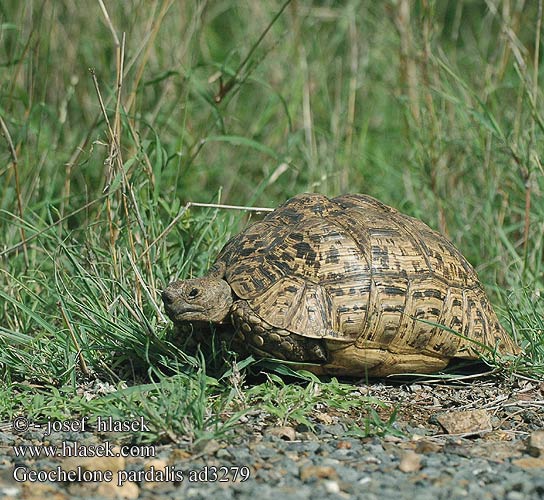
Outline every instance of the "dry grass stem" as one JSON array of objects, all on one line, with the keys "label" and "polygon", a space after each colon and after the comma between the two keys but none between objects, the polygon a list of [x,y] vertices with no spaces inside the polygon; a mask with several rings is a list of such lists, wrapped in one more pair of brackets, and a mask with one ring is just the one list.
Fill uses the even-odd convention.
[{"label": "dry grass stem", "polygon": [[402,84],[406,87],[408,96],[410,110],[413,118],[418,125],[420,122],[420,114],[418,73],[417,64],[413,53],[414,45],[411,23],[411,13],[410,0],[400,0],[397,5],[396,11],[394,17],[395,25],[400,36],[400,42],[399,46],[400,54],[400,79]]},{"label": "dry grass stem", "polygon": [[80,346],[72,326],[69,320],[65,308],[60,300],[57,304],[60,309],[63,319],[68,330],[77,354],[79,365],[82,372],[86,377],[90,373],[88,368]]},{"label": "dry grass stem", "polygon": [[[13,168],[14,175],[18,209],[21,220],[24,220],[23,206],[18,165],[18,158],[16,150],[13,144],[9,130],[2,116],[0,114],[0,127],[3,135],[8,145],[11,157],[11,164]],[[26,266],[29,266],[28,250],[26,245],[26,241],[24,226],[20,225],[20,230],[22,245]]]}]

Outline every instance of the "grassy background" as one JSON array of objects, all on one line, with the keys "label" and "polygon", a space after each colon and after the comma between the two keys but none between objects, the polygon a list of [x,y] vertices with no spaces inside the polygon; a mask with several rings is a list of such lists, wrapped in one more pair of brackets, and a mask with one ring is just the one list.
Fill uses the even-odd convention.
[{"label": "grassy background", "polygon": [[[0,3],[0,112],[3,136],[0,140],[0,413],[7,419],[20,412],[39,418],[83,414],[145,414],[157,430],[153,436],[186,437],[192,442],[224,431],[250,405],[260,405],[278,419],[303,421],[316,403],[315,391],[272,378],[248,392],[244,387],[245,368],[230,359],[230,371],[221,379],[203,374],[203,363],[221,364],[221,360],[190,356],[181,351],[160,306],[159,291],[173,278],[198,275],[206,270],[223,244],[251,218],[246,212],[184,207],[188,201],[271,207],[304,190],[334,195],[346,192],[368,193],[422,220],[450,237],[478,271],[506,327],[527,351],[519,372],[538,378],[544,374],[543,265],[544,201],[543,140],[541,2],[488,1],[290,1],[157,1],[89,2],[38,0]],[[335,382],[321,386],[319,399],[331,402],[351,397],[350,386]],[[281,413],[265,396],[273,391],[286,402]]]}]

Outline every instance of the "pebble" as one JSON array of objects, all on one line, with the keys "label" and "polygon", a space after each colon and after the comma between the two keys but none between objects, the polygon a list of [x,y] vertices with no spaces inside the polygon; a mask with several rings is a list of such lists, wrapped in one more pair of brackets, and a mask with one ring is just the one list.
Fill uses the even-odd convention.
[{"label": "pebble", "polygon": [[544,469],[544,457],[523,457],[525,458],[520,458],[513,461],[512,463],[517,466],[526,469],[534,468],[539,469]]},{"label": "pebble", "polygon": [[286,441],[294,441],[296,437],[296,432],[293,427],[285,426],[278,427],[274,427],[267,429],[267,433],[271,435],[279,437]]},{"label": "pebble", "polygon": [[2,495],[0,498],[13,497],[19,496],[22,490],[18,487],[12,486],[13,487],[6,486],[8,487],[0,487],[0,495]]},{"label": "pebble", "polygon": [[320,479],[324,478],[335,479],[339,477],[334,467],[328,466],[320,466],[310,465],[301,468],[299,476],[302,481],[307,482],[313,479]]},{"label": "pebble", "polygon": [[524,500],[525,496],[523,493],[516,491],[511,491],[506,495],[506,499],[509,500]]},{"label": "pebble", "polygon": [[338,424],[325,425],[321,424],[317,424],[316,427],[318,436],[329,437],[332,436],[336,437],[345,435],[345,431],[342,425]]},{"label": "pebble", "polygon": [[233,458],[231,453],[230,453],[228,449],[224,448],[222,448],[218,450],[215,455],[217,459],[222,460],[230,460]]},{"label": "pebble", "polygon": [[95,491],[95,497],[103,497],[109,499],[119,499],[134,500],[138,498],[140,494],[139,486],[132,482],[126,482],[119,486],[114,483],[103,482],[98,484],[98,486]]},{"label": "pebble", "polygon": [[421,456],[413,451],[410,450],[403,453],[401,457],[399,465],[399,469],[403,472],[415,472],[421,469]]},{"label": "pebble", "polygon": [[332,494],[336,494],[340,493],[341,490],[339,485],[337,481],[325,481],[324,485],[327,492]]},{"label": "pebble", "polygon": [[254,450],[253,450],[255,454],[257,454],[260,458],[267,459],[273,457],[277,455],[277,451],[274,447],[262,444],[258,444],[260,445],[255,446]]},{"label": "pebble", "polygon": [[6,433],[0,431],[0,445],[7,446],[9,446],[15,443],[15,440],[13,436]]},{"label": "pebble", "polygon": [[532,432],[528,439],[527,448],[528,453],[535,457],[544,456],[544,430],[540,430]]},{"label": "pebble", "polygon": [[288,443],[285,447],[286,450],[301,452],[310,453],[316,453],[320,447],[320,443],[317,441],[302,441],[300,442],[296,442]]}]

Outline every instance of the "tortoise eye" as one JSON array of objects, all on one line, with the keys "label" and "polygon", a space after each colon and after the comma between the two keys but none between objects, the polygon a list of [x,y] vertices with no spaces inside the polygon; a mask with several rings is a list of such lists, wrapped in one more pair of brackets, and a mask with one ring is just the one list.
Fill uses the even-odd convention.
[{"label": "tortoise eye", "polygon": [[199,289],[195,288],[192,288],[188,294],[188,297],[192,299],[196,298],[199,294]]}]

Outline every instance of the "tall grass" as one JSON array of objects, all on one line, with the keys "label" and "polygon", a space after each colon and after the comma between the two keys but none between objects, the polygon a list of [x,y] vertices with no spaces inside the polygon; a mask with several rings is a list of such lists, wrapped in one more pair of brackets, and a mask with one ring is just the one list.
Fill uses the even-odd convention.
[{"label": "tall grass", "polygon": [[[544,130],[541,65],[542,2],[397,0],[332,2],[138,1],[81,3],[70,1],[8,2],[0,5],[0,115],[3,135],[0,150],[0,362],[6,392],[28,382],[51,397],[64,398],[46,388],[63,387],[75,394],[81,379],[97,377],[115,384],[166,383],[171,373],[201,371],[202,361],[181,351],[161,309],[159,291],[170,279],[203,273],[227,239],[251,217],[243,212],[184,207],[190,201],[272,206],[301,191],[317,191],[332,195],[350,191],[369,193],[421,219],[448,235],[476,267],[507,328],[526,349],[524,375],[541,378],[544,372],[543,299],[544,172],[541,164]],[[27,396],[2,409],[6,415],[32,404]],[[229,395],[231,389],[208,378],[214,392]]]}]

